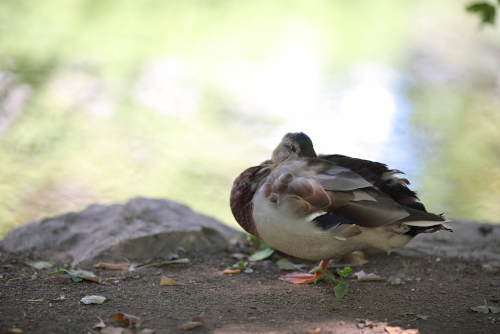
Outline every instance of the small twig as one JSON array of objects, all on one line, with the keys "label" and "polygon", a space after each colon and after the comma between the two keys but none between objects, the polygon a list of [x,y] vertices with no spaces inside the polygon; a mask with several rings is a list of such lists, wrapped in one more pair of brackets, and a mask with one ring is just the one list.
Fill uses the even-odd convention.
[{"label": "small twig", "polygon": [[255,308],[261,312],[261,313],[266,314],[266,312],[265,312],[259,308],[257,307]]}]

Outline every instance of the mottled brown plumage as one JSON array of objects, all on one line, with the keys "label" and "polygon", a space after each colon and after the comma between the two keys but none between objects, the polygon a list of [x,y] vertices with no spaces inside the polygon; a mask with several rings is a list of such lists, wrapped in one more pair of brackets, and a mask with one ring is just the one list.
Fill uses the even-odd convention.
[{"label": "mottled brown plumage", "polygon": [[427,212],[414,192],[408,188],[409,180],[394,176],[402,172],[398,170],[389,170],[385,164],[339,155],[316,155],[311,139],[303,133],[288,133],[272,154],[272,159],[246,170],[235,180],[231,195],[231,209],[237,221],[248,232],[257,236],[283,252],[302,258],[327,260],[344,256],[353,251],[373,247],[389,251],[405,244],[418,234],[450,229],[444,223],[448,220],[442,216]]}]

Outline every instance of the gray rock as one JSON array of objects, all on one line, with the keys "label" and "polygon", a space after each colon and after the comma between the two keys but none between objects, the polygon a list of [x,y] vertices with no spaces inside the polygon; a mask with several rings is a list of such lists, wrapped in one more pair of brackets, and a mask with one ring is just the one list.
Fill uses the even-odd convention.
[{"label": "gray rock", "polygon": [[36,222],[26,224],[13,231],[0,242],[0,246],[11,252],[28,252],[45,259],[70,255],[73,265],[86,261],[106,259],[126,259],[136,261],[166,257],[171,253],[182,249],[188,252],[203,252],[220,251],[227,248],[229,240],[241,233],[223,224],[212,218],[196,213],[184,205],[170,201],[158,199],[134,198],[124,205],[92,205],[80,212],[74,212]]},{"label": "gray rock", "polygon": [[452,220],[448,225],[453,228],[453,233],[442,231],[434,233],[424,234],[419,234],[407,245],[397,250],[397,252],[406,255],[432,255],[443,258],[451,258],[458,257],[466,259],[473,259],[485,261],[500,261],[500,225],[493,225],[485,223],[459,220]]}]

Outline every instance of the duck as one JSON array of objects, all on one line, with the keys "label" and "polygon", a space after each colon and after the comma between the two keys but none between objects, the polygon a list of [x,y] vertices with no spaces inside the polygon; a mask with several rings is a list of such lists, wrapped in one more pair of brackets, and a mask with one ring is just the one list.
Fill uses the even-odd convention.
[{"label": "duck", "polygon": [[243,171],[234,181],[230,196],[230,207],[235,219],[245,231],[264,241],[283,253],[307,260],[321,260],[318,271],[307,273],[292,273],[279,278],[297,284],[311,283],[326,272],[331,260],[338,261],[348,254],[370,248],[378,249],[388,253],[406,244],[419,234],[453,230],[448,224],[450,220],[443,215],[428,212],[416,193],[409,188],[409,180],[398,175],[405,174],[397,169],[389,169],[386,164],[337,154],[316,154],[312,140],[304,132],[286,133],[272,153],[271,159]]}]

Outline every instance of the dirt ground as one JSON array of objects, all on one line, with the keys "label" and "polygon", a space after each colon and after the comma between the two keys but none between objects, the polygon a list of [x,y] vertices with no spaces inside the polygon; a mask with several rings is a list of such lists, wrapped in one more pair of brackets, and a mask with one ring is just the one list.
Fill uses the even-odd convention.
[{"label": "dirt ground", "polygon": [[[331,280],[308,285],[294,285],[276,278],[285,273],[278,268],[276,261],[285,255],[277,254],[253,266],[253,272],[230,275],[214,274],[239,261],[230,256],[233,251],[245,251],[240,249],[227,252],[201,255],[189,255],[190,263],[147,268],[129,271],[94,268],[91,264],[75,268],[90,270],[104,280],[102,284],[87,281],[73,282],[68,275],[42,276],[37,278],[12,281],[8,279],[34,274],[35,270],[24,264],[27,256],[0,253],[0,333],[102,333],[124,325],[109,320],[110,316],[119,312],[141,318],[131,332],[159,333],[387,333],[386,326],[417,329],[422,333],[500,333],[500,313],[475,313],[469,308],[481,305],[500,307],[499,271],[477,260],[443,259],[430,255],[398,257],[398,253],[373,255],[368,263],[360,267],[353,267],[354,271],[362,270],[388,278],[404,274],[405,284],[392,285],[385,281],[353,281],[349,283],[350,291],[342,300],[334,296],[334,284]],[[108,298],[102,305],[85,305],[79,301],[86,295],[100,295]],[[199,315],[204,321],[202,326],[186,331],[180,328]],[[160,276],[166,276],[186,285],[180,286],[160,286]],[[104,329],[93,328],[99,321],[99,316],[108,327]],[[290,258],[295,263],[307,263],[311,269],[316,263]],[[44,272],[67,268],[61,264]],[[406,271],[402,262],[409,263]]]}]

